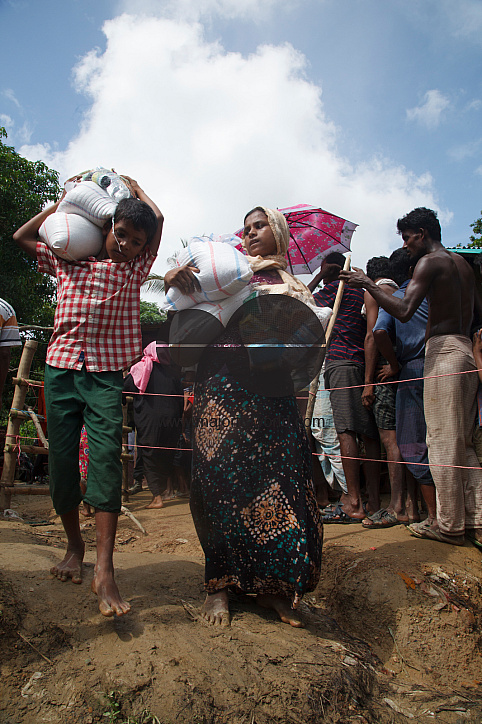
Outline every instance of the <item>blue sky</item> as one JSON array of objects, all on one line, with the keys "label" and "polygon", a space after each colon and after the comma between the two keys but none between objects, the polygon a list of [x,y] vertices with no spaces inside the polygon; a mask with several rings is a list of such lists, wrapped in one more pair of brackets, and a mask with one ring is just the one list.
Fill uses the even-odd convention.
[{"label": "blue sky", "polygon": [[165,271],[165,260],[179,245],[179,239],[202,233],[232,231],[240,227],[244,212],[256,204],[281,207],[299,203],[318,204],[360,225],[353,239],[354,264],[363,265],[370,256],[389,252],[400,244],[394,228],[397,218],[420,204],[438,209],[446,246],[468,242],[471,224],[482,210],[482,1],[476,0],[178,0],[170,2],[139,0],[133,5],[123,0],[0,0],[1,43],[0,122],[8,128],[8,142],[32,160],[40,158],[59,170],[62,180],[79,170],[98,165],[112,166],[137,178],[166,214],[166,228],[156,271]]}]

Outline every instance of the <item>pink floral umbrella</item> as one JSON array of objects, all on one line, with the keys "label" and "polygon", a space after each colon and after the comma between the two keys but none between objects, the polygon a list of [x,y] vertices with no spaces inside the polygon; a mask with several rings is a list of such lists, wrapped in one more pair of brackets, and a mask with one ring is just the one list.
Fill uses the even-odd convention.
[{"label": "pink floral umbrella", "polygon": [[[295,275],[304,274],[312,274],[317,270],[325,257],[332,252],[337,251],[344,253],[350,250],[351,239],[357,225],[322,209],[308,205],[301,204],[279,210],[285,215],[289,226],[291,239],[288,251],[288,271]],[[242,229],[236,232],[237,236],[242,237]],[[236,248],[242,249],[242,245],[238,244]]]}]

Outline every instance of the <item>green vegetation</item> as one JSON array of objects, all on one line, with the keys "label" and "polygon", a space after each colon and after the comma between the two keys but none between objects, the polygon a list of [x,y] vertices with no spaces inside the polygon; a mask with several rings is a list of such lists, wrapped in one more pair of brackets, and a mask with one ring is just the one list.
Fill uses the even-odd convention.
[{"label": "green vegetation", "polygon": [[39,161],[35,162],[28,161],[1,140],[7,137],[5,129],[0,127],[0,281],[1,297],[14,306],[19,323],[48,326],[52,325],[55,306],[55,283],[49,276],[38,273],[36,261],[30,258],[16,246],[12,239],[12,235],[17,228],[41,211],[45,205],[56,200],[60,193],[58,173]]},{"label": "green vegetation", "polygon": [[471,229],[472,227],[474,233],[470,237],[471,242],[468,244],[468,248],[482,248],[482,215],[475,222],[471,224]]},{"label": "green vegetation", "polygon": [[140,318],[141,324],[152,324],[161,323],[165,321],[167,317],[167,314],[159,309],[159,306],[154,302],[147,302],[141,299],[140,306]]},{"label": "green vegetation", "polygon": [[[41,211],[45,206],[59,197],[60,191],[58,180],[58,173],[39,161],[35,162],[28,161],[2,140],[7,138],[6,128],[0,127],[0,296],[13,306],[20,325],[36,325],[49,327],[53,325],[56,300],[56,289],[54,280],[50,276],[37,273],[37,262],[21,251],[13,241],[12,236],[17,228]],[[50,332],[36,331],[24,333],[24,337],[33,337],[40,342],[32,367],[31,378],[42,379],[46,350]],[[11,373],[5,387],[3,403],[3,415],[10,406],[14,388],[10,383]],[[12,351],[10,367],[11,372],[18,367],[21,351],[21,347],[14,347]]]},{"label": "green vegetation", "polygon": [[108,708],[102,715],[109,724],[161,724],[161,723],[158,717],[152,714],[145,709],[143,711],[136,715],[124,717],[122,710],[121,696],[119,692],[115,691],[110,691],[107,695]]}]

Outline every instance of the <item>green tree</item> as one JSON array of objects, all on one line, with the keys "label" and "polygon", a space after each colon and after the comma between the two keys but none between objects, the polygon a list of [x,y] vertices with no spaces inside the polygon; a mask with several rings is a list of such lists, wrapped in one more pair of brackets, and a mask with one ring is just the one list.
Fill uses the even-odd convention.
[{"label": "green tree", "polygon": [[482,215],[475,222],[470,225],[474,233],[470,237],[471,243],[467,244],[469,248],[482,248]]},{"label": "green tree", "polygon": [[140,318],[141,324],[150,324],[161,323],[165,321],[167,317],[167,314],[159,309],[158,305],[154,302],[149,302],[142,300],[140,302]]},{"label": "green tree", "polygon": [[[14,307],[20,325],[33,324],[49,327],[53,325],[56,286],[54,280],[50,276],[37,273],[37,263],[17,247],[12,238],[14,231],[20,226],[41,211],[46,204],[57,199],[60,192],[57,172],[48,168],[44,163],[29,161],[16,152],[14,148],[6,145],[3,141],[7,136],[5,129],[0,126],[0,295]],[[43,379],[45,357],[50,331],[35,331],[24,333],[23,337],[33,337],[39,341],[39,347],[34,359],[30,376],[36,379]],[[4,390],[2,415],[5,419],[13,394],[11,378],[19,363],[21,352],[21,347],[14,347],[11,353],[10,370]],[[27,402],[35,407],[35,400],[28,397]]]},{"label": "green tree", "polygon": [[20,324],[52,325],[55,305],[55,284],[52,278],[38,273],[36,262],[21,251],[12,240],[12,235],[17,228],[41,211],[46,204],[57,199],[60,192],[58,173],[39,161],[33,162],[29,161],[16,152],[14,148],[6,145],[1,139],[8,137],[5,129],[0,126],[0,295],[14,307]]}]

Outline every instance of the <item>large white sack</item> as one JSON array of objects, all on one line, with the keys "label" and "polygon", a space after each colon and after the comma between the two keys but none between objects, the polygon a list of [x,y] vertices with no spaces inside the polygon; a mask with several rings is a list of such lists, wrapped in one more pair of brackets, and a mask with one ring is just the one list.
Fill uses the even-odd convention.
[{"label": "large white sack", "polygon": [[216,301],[210,302],[206,302],[196,305],[191,309],[206,312],[217,318],[226,328],[229,321],[233,315],[249,297],[256,295],[256,293],[251,287],[247,286],[231,297]]},{"label": "large white sack", "polygon": [[[215,342],[233,315],[249,297],[257,295],[248,285],[239,292],[231,297],[218,301],[206,302],[181,311],[175,316],[171,326],[169,343],[172,359],[182,367],[190,367],[198,363],[206,346]],[[220,324],[213,323],[215,318]]]},{"label": "large white sack", "polygon": [[245,256],[227,242],[209,241],[192,241],[187,248],[183,249],[176,260],[177,267],[187,264],[197,267],[200,271],[196,275],[202,290],[185,296],[179,290],[173,287],[167,292],[163,309],[178,311],[207,302],[216,302],[234,296],[247,286],[253,273]]},{"label": "large white sack", "polygon": [[80,215],[71,213],[63,213],[58,211],[49,215],[39,230],[39,236],[51,249],[58,256],[69,261],[74,261],[85,259],[90,256],[96,256],[101,250],[103,243],[103,235],[101,229],[93,223]]},{"label": "large white sack", "polygon": [[117,203],[107,192],[96,183],[92,181],[83,181],[72,189],[68,191],[64,198],[59,205],[57,211],[65,213],[73,213],[84,217],[98,226],[103,226],[106,220],[110,218],[114,215]]}]

